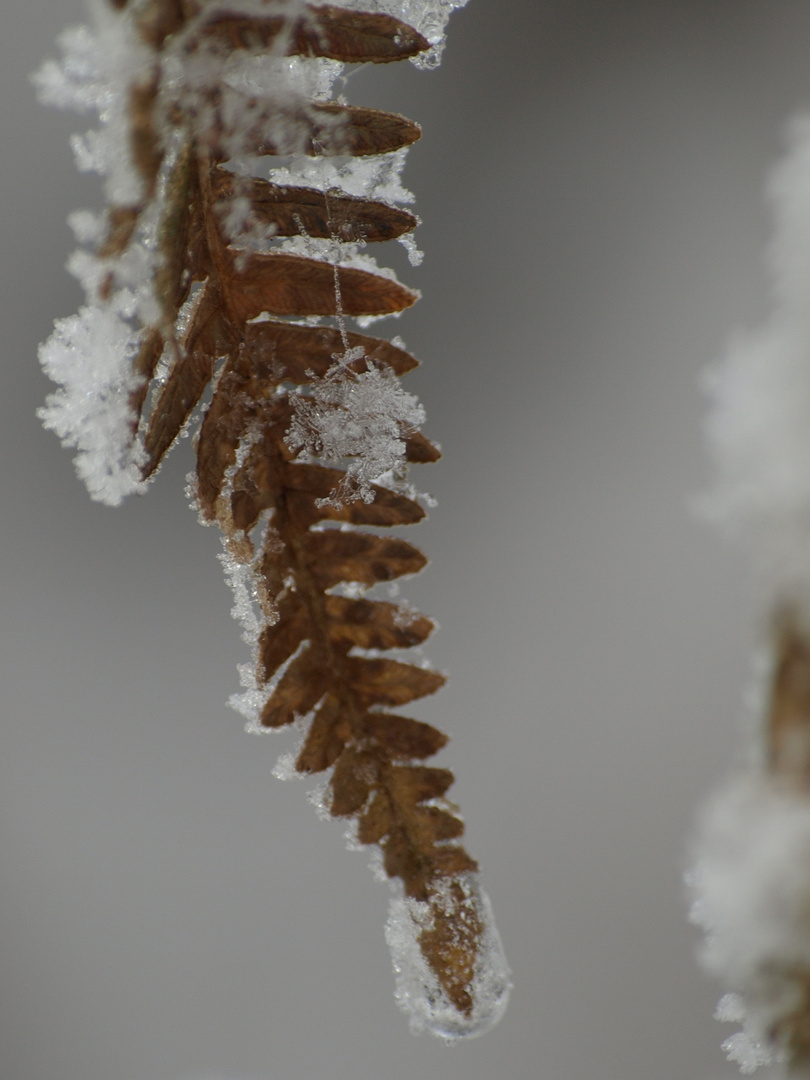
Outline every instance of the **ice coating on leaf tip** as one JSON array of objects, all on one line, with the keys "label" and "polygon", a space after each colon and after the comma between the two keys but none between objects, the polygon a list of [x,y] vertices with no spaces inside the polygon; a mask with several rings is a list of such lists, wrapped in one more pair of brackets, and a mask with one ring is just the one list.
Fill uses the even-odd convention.
[{"label": "ice coating on leaf tip", "polygon": [[[480,927],[472,979],[467,989],[473,1005],[469,1012],[462,1011],[452,1002],[427,961],[420,943],[425,933],[433,930],[435,901],[427,903],[404,896],[401,891],[391,899],[385,932],[396,979],[395,997],[398,1005],[409,1017],[411,1030],[416,1034],[428,1032],[451,1043],[461,1039],[483,1035],[498,1023],[506,1009],[512,987],[511,974],[497,929],[489,897],[481,888],[473,875],[467,874],[450,880],[461,887],[463,897],[458,907],[466,907]],[[438,897],[439,908],[457,904],[450,896],[449,881]]]}]

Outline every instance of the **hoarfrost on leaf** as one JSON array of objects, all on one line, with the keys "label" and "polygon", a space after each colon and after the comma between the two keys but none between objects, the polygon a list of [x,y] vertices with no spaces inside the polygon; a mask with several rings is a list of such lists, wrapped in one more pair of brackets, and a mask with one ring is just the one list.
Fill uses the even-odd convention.
[{"label": "hoarfrost on leaf", "polygon": [[[484,1034],[500,1020],[507,1006],[512,985],[511,976],[488,897],[471,875],[462,875],[439,884],[429,903],[403,896],[400,886],[391,901],[385,935],[391,955],[396,981],[395,997],[400,1008],[409,1015],[411,1029],[415,1033],[429,1032],[449,1042]],[[476,964],[469,991],[473,1006],[468,1013],[461,1011],[448,997],[425,958],[421,945],[422,937],[432,930],[437,912],[448,917],[456,925],[462,926],[471,920],[480,925]],[[460,887],[461,899],[455,895],[453,886]]]},{"label": "hoarfrost on leaf", "polygon": [[398,473],[404,465],[405,438],[424,422],[424,411],[415,396],[405,391],[391,370],[370,365],[365,372],[354,373],[347,364],[358,357],[351,351],[338,358],[323,378],[313,380],[312,395],[295,397],[293,418],[285,440],[292,451],[317,455],[331,462],[341,462],[347,457],[346,476],[334,498],[360,498],[369,503],[375,497],[371,485],[389,472]]},{"label": "hoarfrost on leaf", "polygon": [[743,1031],[727,1040],[723,1049],[747,1071],[777,1059],[781,1049],[768,1038],[775,1023],[794,1009],[800,994],[801,969],[810,967],[810,930],[806,918],[806,898],[810,889],[810,805],[767,777],[753,772],[732,778],[706,809],[698,846],[697,863],[687,880],[694,899],[690,918],[706,933],[700,957],[706,970],[722,979],[731,991],[720,1000],[716,1015],[719,1020],[743,1023]]},{"label": "hoarfrost on leaf", "polygon": [[132,370],[138,339],[129,322],[134,298],[123,289],[116,302],[105,307],[84,307],[75,315],[56,321],[53,334],[40,348],[40,361],[47,375],[62,388],[47,396],[46,405],[37,412],[45,426],[55,432],[64,444],[79,449],[74,461],[78,473],[95,500],[117,506],[127,494],[144,489],[140,475],[141,451],[132,437],[130,396],[139,383]]},{"label": "hoarfrost on leaf", "polygon": [[773,1047],[750,1035],[745,1030],[731,1036],[720,1045],[729,1061],[738,1062],[742,1074],[751,1074],[761,1067],[771,1065],[784,1060],[784,1056],[775,1051]]},{"label": "hoarfrost on leaf", "polygon": [[390,204],[408,204],[414,201],[414,195],[401,184],[401,173],[404,168],[408,147],[373,157],[325,157],[317,158],[301,157],[291,158],[288,164],[275,166],[269,170],[269,179],[279,186],[305,185],[326,192],[337,187],[347,194],[362,198],[374,198]]}]

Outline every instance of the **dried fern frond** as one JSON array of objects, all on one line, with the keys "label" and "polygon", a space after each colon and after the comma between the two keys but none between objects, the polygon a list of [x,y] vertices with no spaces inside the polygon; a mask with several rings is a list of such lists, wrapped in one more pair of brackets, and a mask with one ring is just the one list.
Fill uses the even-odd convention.
[{"label": "dried fern frond", "polygon": [[40,77],[43,95],[67,104],[80,96],[78,73],[84,68],[85,105],[103,99],[104,129],[79,147],[107,177],[109,207],[102,223],[80,219],[76,226],[97,248],[74,261],[91,301],[75,320],[63,320],[42,353],[46,369],[63,387],[44,410],[45,422],[79,449],[78,465],[94,497],[113,504],[149,481],[211,387],[197,435],[194,495],[202,520],[223,531],[225,566],[253,657],[236,704],[255,731],[303,724],[307,732],[290,768],[300,774],[329,773],[326,803],[331,815],[351,820],[359,843],[379,845],[385,874],[400,885],[387,932],[398,975],[398,998],[415,1023],[450,1038],[478,1033],[499,1019],[508,998],[509,976],[487,899],[476,884],[477,865],[460,844],[463,824],[446,795],[453,773],[424,764],[447,740],[435,727],[398,714],[401,708],[443,686],[445,676],[404,655],[432,633],[431,619],[364,591],[421,569],[426,559],[410,542],[375,531],[417,523],[425,514],[406,481],[407,463],[436,461],[440,452],[418,431],[424,412],[399,379],[417,363],[399,344],[346,329],[346,320],[370,321],[408,309],[419,296],[364,254],[365,245],[409,237],[418,220],[398,204],[408,199],[397,178],[405,148],[420,136],[418,125],[400,116],[328,99],[329,88],[342,63],[385,63],[437,53],[450,4],[414,5],[429,36],[388,12],[277,0],[119,0],[96,8],[97,30],[72,33],[61,70],[48,66]]}]

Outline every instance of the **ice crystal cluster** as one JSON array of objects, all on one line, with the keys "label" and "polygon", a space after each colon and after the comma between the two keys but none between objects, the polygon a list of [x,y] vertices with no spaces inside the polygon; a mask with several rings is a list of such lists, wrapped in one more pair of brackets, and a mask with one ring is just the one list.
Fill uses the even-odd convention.
[{"label": "ice crystal cluster", "polygon": [[502,1015],[512,984],[475,860],[458,842],[464,827],[455,804],[445,798],[453,773],[423,763],[448,741],[436,727],[400,715],[399,707],[438,690],[446,680],[425,661],[404,659],[435,629],[432,620],[373,591],[422,568],[427,560],[413,544],[378,530],[416,524],[426,513],[407,478],[408,464],[435,462],[441,451],[419,431],[425,412],[399,379],[418,364],[401,343],[358,332],[412,305],[418,297],[368,253],[370,243],[400,240],[416,266],[422,258],[411,236],[419,220],[403,207],[413,200],[400,179],[405,153],[421,129],[403,116],[347,104],[338,91],[344,64],[409,60],[426,69],[439,63],[448,16],[466,0],[349,0],[340,6],[292,0],[91,0],[92,23],[61,35],[62,60],[46,62],[35,78],[43,103],[97,114],[98,127],[72,140],[77,166],[104,178],[106,213],[77,212],[71,220],[81,248],[69,261],[87,296],[79,315],[59,320],[41,351],[42,365],[58,387],[40,413],[46,425],[77,452],[76,466],[92,497],[111,506],[146,487],[176,440],[193,430],[196,467],[188,486],[202,523],[218,525],[224,537],[222,561],[251,661],[239,667],[242,692],[231,700],[254,733],[293,726],[300,744],[276,771],[284,776],[326,774],[317,800],[323,814],[347,819],[354,844],[377,844],[381,872],[395,887],[388,929],[400,1002],[417,1030],[430,1030],[449,1041],[487,1031]]},{"label": "ice crystal cluster", "polygon": [[704,504],[709,515],[748,553],[769,639],[764,646],[749,711],[750,745],[742,768],[723,787],[704,814],[691,881],[694,920],[705,931],[704,966],[728,988],[716,1012],[720,1020],[742,1023],[744,1029],[723,1045],[744,1072],[775,1061],[786,1061],[793,1075],[810,1076],[810,117],[791,124],[789,152],[773,173],[768,190],[776,225],[768,259],[772,286],[772,311],[763,326],[734,340],[725,357],[708,372],[705,383],[711,402],[707,430],[714,466],[713,486]]}]

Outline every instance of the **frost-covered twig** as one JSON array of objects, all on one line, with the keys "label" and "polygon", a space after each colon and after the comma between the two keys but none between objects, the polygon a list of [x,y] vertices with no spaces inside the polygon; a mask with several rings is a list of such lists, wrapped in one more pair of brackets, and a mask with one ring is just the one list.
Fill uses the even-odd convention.
[{"label": "frost-covered twig", "polygon": [[774,292],[772,312],[764,326],[734,342],[725,359],[709,372],[706,383],[712,401],[707,430],[714,463],[714,485],[705,503],[708,513],[749,553],[769,635],[757,673],[755,739],[744,768],[727,782],[704,816],[691,883],[694,893],[693,918],[707,933],[702,956],[707,968],[725,982],[728,992],[717,1011],[719,1019],[742,1022],[743,1031],[727,1040],[724,1047],[745,1073],[771,1061],[786,1060],[794,1075],[810,1076],[810,117],[792,123],[789,153],[774,173],[769,189],[777,225],[769,259]]}]

